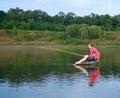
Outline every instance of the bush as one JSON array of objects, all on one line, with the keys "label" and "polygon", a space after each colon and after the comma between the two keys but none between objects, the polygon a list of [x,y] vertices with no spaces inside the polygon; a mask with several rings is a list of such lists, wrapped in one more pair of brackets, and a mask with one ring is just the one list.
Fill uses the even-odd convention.
[{"label": "bush", "polygon": [[89,39],[93,39],[100,38],[103,36],[103,32],[101,28],[97,26],[89,26],[88,29],[89,34],[88,35]]},{"label": "bush", "polygon": [[115,33],[110,33],[104,32],[104,38],[108,40],[115,40],[117,38]]},{"label": "bush", "polygon": [[71,25],[66,28],[66,30],[71,37],[74,38],[87,39],[92,39],[101,38],[103,36],[103,32],[101,28],[97,26],[89,26],[86,24],[82,24],[80,25]]},{"label": "bush", "polygon": [[80,38],[85,39],[87,39],[89,35],[87,34],[89,33],[88,29],[88,25],[86,24],[82,24],[80,28],[80,32],[81,32]]},{"label": "bush", "polygon": [[69,35],[67,34],[69,33],[63,32],[58,32],[57,34],[57,38],[60,39],[67,39]]},{"label": "bush", "polygon": [[47,23],[41,23],[39,28],[40,30],[44,30],[45,32],[45,30],[54,31],[64,31],[65,29],[66,28],[62,25],[61,24],[49,23],[45,22]]},{"label": "bush", "polygon": [[19,22],[17,21],[12,20],[10,21],[4,21],[3,24],[3,28],[6,29],[13,29],[15,27],[13,26],[18,27],[19,26]]},{"label": "bush", "polygon": [[66,33],[67,31],[69,35],[73,38],[79,38],[81,32],[80,31],[80,25],[74,24],[75,25],[70,25],[66,27]]},{"label": "bush", "polygon": [[35,33],[31,32],[29,34],[28,32],[25,36],[25,39],[28,40],[28,41],[37,39],[37,37]]},{"label": "bush", "polygon": [[20,27],[19,25],[19,29],[24,30],[29,30],[30,28],[30,24],[29,23],[21,22]]},{"label": "bush", "polygon": [[17,30],[16,26],[13,26],[12,30],[11,31],[12,38],[14,36],[17,36]]}]

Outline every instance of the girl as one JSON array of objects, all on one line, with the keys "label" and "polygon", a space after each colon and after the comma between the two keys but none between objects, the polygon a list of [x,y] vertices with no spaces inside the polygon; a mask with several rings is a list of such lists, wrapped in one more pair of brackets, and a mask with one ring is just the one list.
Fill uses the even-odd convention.
[{"label": "girl", "polygon": [[89,43],[88,46],[88,47],[90,50],[90,55],[85,55],[84,58],[83,58],[75,63],[75,65],[80,64],[85,61],[87,60],[90,61],[98,62],[100,58],[100,52],[95,48],[93,43]]}]

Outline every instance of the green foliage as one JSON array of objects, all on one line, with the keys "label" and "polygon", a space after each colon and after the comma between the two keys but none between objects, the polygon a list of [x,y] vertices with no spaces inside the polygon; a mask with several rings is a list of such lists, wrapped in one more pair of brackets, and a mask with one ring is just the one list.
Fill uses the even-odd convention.
[{"label": "green foliage", "polygon": [[115,40],[117,37],[115,33],[104,33],[104,38],[108,40]]},{"label": "green foliage", "polygon": [[37,39],[37,37],[35,33],[31,32],[29,33],[28,33],[25,35],[25,39],[29,41]]},{"label": "green foliage", "polygon": [[17,6],[17,8],[13,9],[15,8],[10,8],[10,9],[7,14],[6,18],[9,20],[7,21],[11,20],[18,21],[22,21],[20,20],[24,17],[22,17],[24,11],[21,9],[20,10]]},{"label": "green foliage", "polygon": [[80,29],[80,25],[74,24],[75,25],[71,25],[67,26],[66,31],[67,32],[68,32],[71,37],[74,38],[79,38],[81,32]]},{"label": "green foliage", "polygon": [[[68,12],[66,15],[64,12],[60,12],[56,15],[54,16],[50,16],[44,11],[38,10],[30,11],[32,10],[27,10],[25,11],[17,7],[18,8],[11,8],[6,14],[4,11],[0,11],[0,28],[7,29],[12,29],[14,25],[15,26],[20,29],[25,30],[41,30],[46,31],[44,30],[55,31],[65,31],[66,26],[70,26],[75,24],[82,25],[80,24],[85,24],[89,26],[93,25],[98,26],[99,26],[103,29],[101,30],[112,31],[117,30],[118,27],[119,29],[120,23],[120,17],[119,15],[115,16],[111,16],[107,14],[105,15],[100,15],[92,13],[90,15],[82,17],[78,16],[76,16],[76,14],[72,12]],[[88,31],[84,29],[88,27],[84,25],[81,30],[83,32],[85,32],[80,36],[83,36],[81,37],[85,39],[89,36],[87,35]],[[72,34],[71,33],[72,37],[76,38],[77,37]],[[80,30],[76,29],[75,33],[78,30],[80,33]],[[74,29],[76,27],[75,25]],[[72,31],[71,29],[70,31]],[[75,35],[77,35],[76,33]]]},{"label": "green foliage", "polygon": [[105,15],[101,15],[100,19],[101,21],[101,26],[104,30],[108,31],[112,30],[113,26],[112,25],[112,17],[107,14]]},{"label": "green foliage", "polygon": [[12,35],[13,37],[16,41],[20,41],[27,40],[28,41],[37,40],[37,37],[36,33],[32,32],[28,32],[27,30],[17,30],[17,34],[16,31],[16,27],[14,27],[12,31]]},{"label": "green foliage", "polygon": [[57,38],[60,39],[67,39],[69,37],[68,33],[64,32],[58,32],[57,34]]},{"label": "green foliage", "polygon": [[[120,23],[120,17],[119,15],[113,16],[113,17],[107,14],[105,15],[100,15],[92,13],[90,15],[82,17],[78,16],[76,16],[76,14],[72,12],[68,12],[66,15],[64,12],[59,12],[57,15],[53,16],[54,17],[48,15],[45,11],[37,10],[32,11],[30,10],[25,11],[17,7],[18,8],[11,8],[6,14],[4,11],[0,11],[0,28],[7,29],[12,29],[14,25],[15,26],[23,30],[42,30],[59,31],[65,31],[66,26],[67,26],[75,24],[85,24],[90,25],[88,26],[94,25],[102,27],[103,30],[110,31],[117,30],[118,27],[119,29]],[[82,31],[87,33],[89,32],[84,30],[85,26],[83,26]],[[86,38],[85,33],[82,34],[83,38]],[[71,35],[74,37],[74,36],[72,33]]]},{"label": "green foliage", "polygon": [[61,44],[63,44],[67,45],[65,44],[70,45],[78,45],[83,44],[83,45],[88,43],[89,42],[79,39],[77,39],[68,37],[66,40],[61,41]]},{"label": "green foliage", "polygon": [[64,31],[65,29],[66,28],[62,25],[61,24],[49,23],[45,22],[47,23],[44,23],[40,24],[39,28],[41,29],[39,30],[43,30],[46,31],[44,30],[55,31]]},{"label": "green foliage", "polygon": [[101,28],[97,26],[89,26],[85,24],[80,24],[82,25],[71,25],[66,28],[66,30],[72,38],[76,38],[85,39],[89,39],[87,38],[92,39],[101,38],[102,36],[102,32],[103,32]]},{"label": "green foliage", "polygon": [[6,29],[13,29],[14,26],[18,27],[19,23],[20,22],[12,20],[10,21],[4,21],[2,26],[4,26],[1,28]]},{"label": "green foliage", "polygon": [[88,27],[89,35],[88,33],[89,39],[94,39],[103,37],[102,36],[102,34],[103,32],[101,28],[97,26],[90,26]]},{"label": "green foliage", "polygon": [[11,31],[12,38],[14,36],[17,36],[17,30],[16,26],[13,26],[12,30]]},{"label": "green foliage", "polygon": [[85,39],[87,39],[89,37],[88,33],[89,35],[88,26],[89,25],[83,24],[82,24],[80,28],[80,33],[81,31],[80,38]]},{"label": "green foliage", "polygon": [[16,38],[15,36],[14,38],[16,41],[20,41],[25,40],[25,39],[27,32],[26,30],[18,30]]},{"label": "green foliage", "polygon": [[19,25],[19,29],[24,30],[29,30],[30,26],[30,24],[29,23],[21,22],[20,27]]},{"label": "green foliage", "polygon": [[4,21],[6,17],[6,13],[2,11],[0,11],[0,29],[4,28],[2,27],[3,25],[3,21]]},{"label": "green foliage", "polygon": [[[45,11],[39,10],[33,10],[35,11],[27,10],[25,11],[17,7],[18,8],[10,8],[6,14],[4,11],[0,11],[0,29],[8,29],[12,31],[11,35],[15,37],[16,39],[21,40],[22,38],[28,40],[33,40],[38,37],[36,37],[36,33],[29,33],[25,30],[35,30],[46,31],[51,31],[46,33],[45,32],[45,37],[48,39],[52,40],[57,38],[60,39],[64,39],[62,40],[69,38],[69,37],[75,39],[94,39],[101,38],[110,39],[112,40],[117,38],[114,32],[113,34],[110,33],[102,33],[105,31],[120,31],[120,15],[113,16],[107,15],[109,14],[104,15],[100,15],[92,13],[89,15],[82,17],[78,16],[77,17],[75,13],[71,12],[69,12],[66,14],[63,12],[59,12],[57,15],[53,16],[49,16]],[[19,33],[17,29],[26,31],[24,33]],[[57,32],[59,33],[56,33]]]}]

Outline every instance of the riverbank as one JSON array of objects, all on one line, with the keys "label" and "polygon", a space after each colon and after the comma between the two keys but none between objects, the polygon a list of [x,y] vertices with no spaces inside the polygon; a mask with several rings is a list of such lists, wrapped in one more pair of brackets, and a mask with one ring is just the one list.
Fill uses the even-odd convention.
[{"label": "riverbank", "polygon": [[[58,32],[42,31],[25,31],[21,30],[17,31],[17,36],[12,36],[11,30],[0,30],[0,45],[33,45],[37,46],[38,45],[43,46],[47,45],[45,46],[58,46],[62,45],[64,46],[68,45],[66,46],[74,45],[72,46],[79,45],[86,45],[90,42],[94,42],[96,44],[100,46],[116,46],[120,45],[120,43],[119,38],[113,39],[109,39],[109,40],[104,38],[92,39],[85,39],[73,38],[69,36],[65,35],[65,32]],[[119,37],[120,35],[119,33],[114,33],[119,35],[116,36]]]},{"label": "riverbank", "polygon": [[120,46],[120,42],[116,41],[109,41],[101,42],[103,41],[99,42],[101,41],[90,40],[88,41],[87,41],[81,44],[82,43],[78,44],[80,43],[75,44],[67,43],[66,45],[65,41],[61,42],[63,41],[50,41],[52,42],[46,41],[31,41],[17,42],[12,41],[8,42],[7,41],[5,42],[0,42],[0,46],[5,45],[26,45],[30,46],[28,45],[39,46],[77,46],[82,45],[82,46],[86,45],[90,42],[94,42],[97,46]]}]

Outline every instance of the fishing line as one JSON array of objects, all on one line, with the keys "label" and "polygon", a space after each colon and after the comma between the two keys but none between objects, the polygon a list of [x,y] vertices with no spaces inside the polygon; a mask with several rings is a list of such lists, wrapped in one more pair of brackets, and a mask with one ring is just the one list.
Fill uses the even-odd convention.
[{"label": "fishing line", "polygon": [[48,48],[44,47],[38,47],[41,48],[47,49],[54,50],[61,52],[72,54],[74,55],[83,57],[85,55],[83,55],[76,53],[72,52],[59,49],[54,48],[50,48],[46,47]]}]

